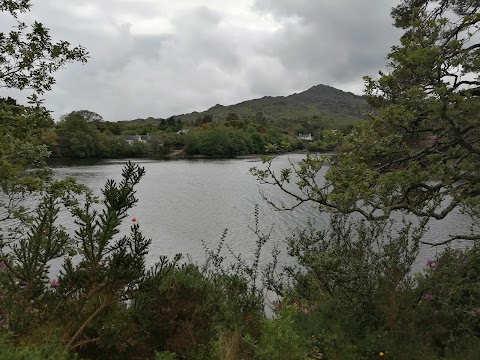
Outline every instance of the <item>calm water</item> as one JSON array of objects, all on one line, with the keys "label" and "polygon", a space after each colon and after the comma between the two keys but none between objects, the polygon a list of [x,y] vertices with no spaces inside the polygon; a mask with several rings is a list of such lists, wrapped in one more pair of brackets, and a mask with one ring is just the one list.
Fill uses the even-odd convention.
[{"label": "calm water", "polygon": [[[138,205],[130,211],[129,216],[137,218],[144,236],[153,239],[148,260],[151,264],[162,254],[171,256],[177,253],[189,254],[193,260],[201,262],[205,259],[202,241],[213,249],[227,228],[227,241],[232,250],[246,258],[251,258],[255,247],[255,236],[252,229],[255,227],[254,214],[255,205],[258,204],[260,211],[260,229],[264,232],[271,232],[272,242],[281,242],[298,227],[303,228],[309,219],[314,219],[317,226],[321,226],[326,223],[326,218],[311,206],[306,205],[292,211],[282,212],[275,211],[261,198],[258,182],[249,173],[249,168],[262,165],[259,159],[230,159],[228,160],[179,160],[171,161],[139,160],[135,161],[145,168],[146,174],[137,188]],[[73,163],[55,166],[55,173],[59,178],[74,177],[99,194],[101,188],[107,179],[119,180],[125,161],[109,160],[91,164]],[[432,222],[426,239],[438,241],[455,232],[466,228],[470,223],[467,218],[459,214],[451,214],[446,220]],[[289,161],[296,163],[304,157],[300,154],[280,155],[275,161],[275,165],[278,169],[289,166]],[[425,259],[433,257],[438,248],[424,247],[421,252],[417,268],[421,268]],[[275,188],[262,186],[267,192],[269,198],[288,201],[288,197]],[[131,223],[129,219],[121,226],[127,232]],[[282,258],[288,261],[286,255]]]}]

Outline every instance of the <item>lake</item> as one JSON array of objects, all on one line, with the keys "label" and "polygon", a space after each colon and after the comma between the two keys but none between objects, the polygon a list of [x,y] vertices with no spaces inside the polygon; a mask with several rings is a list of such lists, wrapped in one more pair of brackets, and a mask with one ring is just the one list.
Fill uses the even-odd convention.
[{"label": "lake", "polygon": [[[144,236],[153,239],[147,262],[151,264],[161,255],[173,256],[177,253],[188,254],[192,260],[202,263],[206,257],[202,241],[210,248],[215,248],[223,233],[227,229],[227,242],[235,253],[241,253],[243,258],[248,259],[252,258],[255,247],[255,205],[259,208],[260,229],[265,233],[271,232],[271,243],[266,246],[267,253],[275,241],[283,244],[283,240],[293,232],[295,228],[304,228],[309,219],[314,219],[316,225],[321,226],[327,223],[327,218],[311,205],[304,205],[292,211],[276,211],[261,198],[259,182],[248,172],[252,166],[261,166],[261,159],[236,159],[214,160],[210,159],[180,160],[159,160],[131,159],[145,168],[146,173],[137,188],[138,204],[129,212],[129,216],[122,226],[122,231],[128,231],[131,222],[130,217],[135,217],[140,225]],[[66,164],[53,166],[57,178],[72,177],[88,186],[98,194],[107,179],[121,180],[121,172],[126,160],[105,160],[98,162],[70,162]],[[432,222],[425,238],[430,241],[439,241],[449,235],[470,225],[469,219],[458,213],[452,213],[445,220]],[[305,156],[301,154],[280,155],[274,160],[275,168],[280,169],[289,166],[289,162],[297,163]],[[415,271],[421,269],[427,258],[431,258],[441,249],[428,246],[423,246]],[[270,199],[289,201],[288,197],[277,188],[261,186]],[[284,251],[281,257],[284,261],[290,261]]]}]

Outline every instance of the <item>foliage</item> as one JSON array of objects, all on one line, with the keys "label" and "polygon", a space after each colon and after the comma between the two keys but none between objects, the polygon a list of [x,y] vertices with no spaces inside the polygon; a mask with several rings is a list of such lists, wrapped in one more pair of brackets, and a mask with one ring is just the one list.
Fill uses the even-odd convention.
[{"label": "foliage", "polygon": [[[94,207],[96,200],[88,191],[72,182],[66,181],[55,183],[50,187],[37,207],[37,215],[35,220],[19,241],[7,244],[10,249],[1,253],[1,259],[4,269],[1,285],[4,296],[3,302],[10,328],[18,333],[28,333],[44,321],[57,319],[68,314],[76,314],[69,321],[66,331],[71,332],[67,347],[74,348],[80,337],[88,337],[87,332],[94,315],[121,301],[126,301],[130,293],[135,289],[137,280],[143,276],[144,258],[149,242],[143,238],[136,224],[132,226],[130,237],[125,236],[114,241],[113,237],[118,233],[118,227],[136,201],[133,188],[143,174],[143,170],[129,163],[123,171],[123,180],[118,185],[112,181],[108,181],[103,192],[105,209],[100,213]],[[70,210],[78,227],[73,238],[58,224],[57,217],[61,204]],[[51,261],[58,258],[66,259],[59,280],[49,280]],[[70,255],[78,255],[78,262],[73,263]],[[80,202],[76,195],[85,195],[84,201]],[[55,288],[53,294],[49,288]]]},{"label": "foliage", "polygon": [[21,14],[30,10],[31,0],[1,0],[0,5],[0,11],[6,11],[10,13],[17,24],[15,28],[8,33],[0,32],[0,86],[21,89],[30,88],[39,93],[50,90],[55,81],[52,74],[62,68],[66,63],[75,61],[86,62],[88,54],[84,48],[80,46],[72,48],[67,41],[53,42],[49,30],[40,23],[35,21],[31,26],[31,31],[25,22],[20,21]]},{"label": "foliage", "polygon": [[[252,342],[251,345],[254,349],[254,353],[259,360],[277,359],[280,360],[304,360],[308,359],[307,352],[307,341],[295,329],[293,320],[295,309],[284,308],[278,318],[269,320],[265,319],[262,325],[260,338],[257,344]],[[249,338],[247,341],[251,341]]]},{"label": "foliage", "polygon": [[80,158],[93,158],[97,157],[108,158],[143,157],[160,151],[154,146],[158,143],[147,144],[137,141],[130,144],[116,135],[113,135],[111,131],[120,132],[120,129],[105,124],[99,114],[86,110],[75,111],[63,116],[61,121],[56,125],[57,143],[52,146],[52,151],[55,157]]},{"label": "foliage", "polygon": [[175,353],[167,352],[159,352],[155,353],[155,360],[174,360],[178,359],[177,355]]},{"label": "foliage", "polygon": [[[44,193],[33,222],[19,241],[6,244],[0,255],[0,302],[1,326],[14,332],[16,343],[36,344],[48,333],[61,349],[88,359],[126,359],[134,357],[153,358],[155,349],[165,351],[155,356],[161,357],[178,355],[201,359],[214,357],[217,351],[216,341],[225,334],[240,331],[241,335],[257,339],[263,303],[249,281],[256,278],[258,259],[250,272],[223,272],[218,266],[201,268],[193,264],[179,265],[181,255],[170,261],[164,257],[149,270],[145,269],[145,259],[150,241],[142,236],[136,218],[131,228],[130,236],[120,236],[118,227],[136,201],[134,187],[143,175],[143,169],[129,163],[124,168],[122,181],[118,183],[110,180],[106,183],[101,201],[96,199],[91,192],[69,180],[54,182]],[[74,235],[70,234],[60,225],[57,217],[60,210],[70,212],[76,225]],[[58,278],[51,279],[52,272],[50,267],[54,259],[64,260]],[[242,342],[243,353],[248,353],[247,346]],[[27,354],[30,350],[28,346],[20,346]],[[260,248],[265,241],[259,239]]]},{"label": "foliage", "polygon": [[[291,191],[296,205],[304,202],[313,201],[325,209],[348,213],[358,212],[368,219],[385,219],[397,212],[408,212],[422,218],[442,219],[454,210],[463,210],[478,220],[479,208],[479,133],[478,112],[480,108],[478,71],[479,64],[478,25],[480,21],[477,1],[413,1],[405,0],[392,11],[397,26],[406,30],[399,45],[393,47],[389,57],[389,73],[381,73],[380,79],[366,78],[366,90],[370,103],[377,108],[370,120],[361,123],[345,136],[339,152],[329,159],[311,156],[301,163],[297,171],[292,171],[284,178],[272,172],[268,158],[266,170],[253,171],[262,182],[281,185],[284,189],[290,181],[296,181],[299,189]],[[441,240],[447,242],[461,238],[475,240],[480,236],[476,231],[466,231]],[[318,183],[318,173],[326,171],[325,182]]]},{"label": "foliage", "polygon": [[103,121],[103,117],[100,115],[96,113],[89,110],[75,110],[77,111],[72,111],[70,114],[62,116],[62,120],[63,120],[67,117],[80,117],[86,121],[87,122],[91,122],[98,123]]},{"label": "foliage", "polygon": [[[397,180],[397,191],[388,196],[388,203],[378,206],[386,216],[394,209],[405,209],[419,216],[429,216],[442,220],[452,209],[460,207],[477,215],[479,196],[478,180],[479,164],[479,126],[477,114],[480,108],[478,88],[480,84],[478,73],[480,69],[477,32],[480,21],[478,2],[472,1],[405,1],[391,12],[396,25],[406,30],[401,39],[401,45],[392,47],[389,57],[391,70],[376,80],[367,77],[366,91],[371,103],[380,109],[370,123],[356,132],[358,140],[350,139],[351,153],[356,152],[356,157],[349,156],[349,162],[364,157],[363,163],[375,173],[374,180],[378,180],[378,191],[385,191],[392,186],[391,173]],[[457,234],[464,237],[477,238],[477,234]],[[364,139],[378,133],[366,143]]]},{"label": "foliage", "polygon": [[424,273],[418,275],[418,295],[422,300],[422,316],[417,321],[429,323],[434,330],[431,341],[443,347],[449,347],[451,342],[468,339],[473,341],[480,347],[479,335],[480,331],[480,285],[479,278],[480,249],[477,244],[473,248],[466,250],[454,249],[448,249],[433,259],[428,260]]},{"label": "foliage", "polygon": [[73,158],[83,158],[96,157],[101,154],[102,140],[101,134],[94,125],[87,120],[83,115],[75,111],[71,113],[63,116],[61,121],[57,126],[57,132],[59,136],[59,148],[58,152],[61,156]]},{"label": "foliage", "polygon": [[419,241],[422,235],[417,226],[406,223],[404,227],[395,226],[391,223],[368,223],[334,215],[329,228],[318,231],[313,229],[298,231],[288,242],[289,253],[298,260],[299,267],[285,267],[291,280],[285,288],[280,288],[283,300],[279,303],[280,317],[287,311],[293,311],[293,331],[305,344],[311,358],[371,359],[383,354],[386,358],[399,359],[473,358],[480,345],[478,321],[478,247],[463,251],[449,250],[428,262],[424,273],[412,277],[410,271],[412,262],[416,259]]},{"label": "foliage", "polygon": [[261,135],[253,128],[249,128],[245,130],[219,125],[206,128],[197,132],[187,134],[186,138],[184,151],[189,155],[193,155],[200,154],[210,156],[230,157],[240,155],[260,153],[264,152],[265,141]]},{"label": "foliage", "polygon": [[48,113],[35,98],[32,98],[33,106],[20,106],[11,98],[0,99],[0,217],[2,236],[5,236],[5,241],[13,239],[17,236],[17,232],[22,230],[19,221],[30,221],[29,213],[24,201],[32,198],[40,191],[46,187],[50,179],[51,171],[45,166],[45,160],[49,154],[47,147],[43,144],[46,140],[53,125],[53,121]]},{"label": "foliage", "polygon": [[381,316],[374,307],[378,297],[395,289],[408,281],[408,276],[411,266],[417,255],[419,241],[423,234],[422,228],[406,222],[399,230],[395,230],[392,222],[370,223],[353,221],[343,216],[334,216],[328,229],[316,232],[312,227],[307,231],[301,231],[288,240],[289,253],[297,259],[300,266],[307,271],[305,275],[288,268],[289,273],[295,274],[296,290],[303,299],[314,303],[328,298],[335,299],[335,308],[346,317],[340,320],[349,327],[352,336],[362,333],[364,329],[381,321]]},{"label": "foliage", "polygon": [[13,342],[8,334],[0,334],[0,346],[2,350],[0,356],[0,360],[35,360],[39,359],[52,360],[62,360],[73,359],[76,358],[72,356],[60,346],[62,345],[51,343],[48,338],[42,345],[32,345],[18,346]]},{"label": "foliage", "polygon": [[[415,282],[408,275],[425,226],[430,218],[442,219],[453,211],[462,211],[478,222],[479,209],[478,114],[479,109],[478,40],[479,9],[477,1],[413,1],[405,0],[392,11],[396,26],[406,29],[399,45],[392,48],[388,73],[381,73],[379,79],[365,78],[368,99],[376,109],[370,120],[357,125],[343,137],[341,146],[333,157],[309,156],[301,163],[277,173],[273,171],[273,157],[265,158],[265,167],[251,169],[261,182],[279,187],[291,197],[292,203],[272,203],[278,209],[291,209],[309,201],[334,214],[333,232],[301,232],[289,244],[291,254],[298,259],[303,269],[290,271],[293,277],[293,292],[286,291],[285,305],[297,305],[303,317],[298,319],[297,330],[306,337],[312,337],[310,348],[329,358],[373,358],[377,356],[406,359],[427,358],[474,358],[479,346],[479,337],[477,316],[478,302],[476,278],[478,266],[476,242],[466,257],[474,262],[462,263],[464,252],[450,251],[441,254]],[[416,216],[421,232],[412,232],[411,226],[398,224],[391,229],[400,232],[394,237],[385,237],[392,232],[383,226],[371,231],[388,219],[399,219],[404,213]],[[479,240],[478,227],[472,226],[439,241],[445,243],[458,239]],[[371,223],[367,226],[335,223],[341,214],[358,213]]]},{"label": "foliage", "polygon": [[[400,45],[392,48],[390,74],[382,74],[379,80],[367,79],[367,93],[378,110],[369,121],[342,135],[323,128],[316,138],[332,147],[343,139],[339,153],[330,158],[309,155],[303,162],[278,174],[272,170],[272,157],[265,158],[266,168],[252,170],[261,181],[275,185],[294,197],[293,205],[277,204],[277,208],[289,208],[310,201],[334,212],[329,228],[300,230],[287,240],[288,250],[298,264],[277,272],[279,250],[274,246],[272,263],[261,264],[262,252],[271,232],[261,232],[257,207],[255,213],[256,249],[251,263],[244,260],[227,246],[225,232],[215,250],[206,249],[206,265],[182,264],[180,254],[170,261],[164,256],[147,271],[145,262],[151,240],[145,239],[135,218],[127,236],[118,231],[136,201],[135,188],[145,171],[131,162],[125,166],[120,183],[108,180],[100,198],[71,179],[53,181],[43,163],[48,154],[43,142],[55,143],[49,114],[34,97],[32,107],[18,106],[11,98],[0,101],[0,133],[1,189],[6,198],[30,200],[34,212],[27,212],[16,199],[1,204],[7,220],[15,219],[18,225],[13,238],[0,238],[0,358],[49,358],[122,359],[140,358],[237,359],[370,359],[374,358],[407,359],[476,359],[480,350],[480,325],[479,244],[465,250],[448,250],[428,261],[425,271],[412,279],[410,271],[429,217],[442,218],[458,206],[478,216],[478,78],[471,79],[478,71],[478,1],[404,1],[392,11],[397,26],[406,29]],[[203,127],[184,136],[189,152],[225,156],[265,150],[265,145],[276,151],[287,146],[285,135],[270,117],[255,109],[252,124],[232,107],[224,125],[213,124],[211,116],[198,117]],[[99,156],[106,153],[119,154],[125,144],[109,136],[109,129],[98,114],[83,110],[66,115],[58,127],[60,149],[74,156]],[[21,88],[30,84],[38,91],[46,90],[51,83],[44,67],[32,83],[23,83],[21,72],[16,72],[18,82],[4,83]],[[0,2],[0,10],[10,11],[14,16],[29,9],[29,0]],[[273,319],[265,316],[265,294],[274,291],[280,296]],[[70,213],[74,234],[68,232],[59,218],[60,211]],[[293,96],[302,100],[301,109],[311,109],[310,92]],[[172,117],[163,132],[172,134],[173,127],[182,125]],[[303,120],[294,126],[307,130],[312,123]],[[401,212],[419,216],[408,222]],[[394,211],[404,222],[388,219]],[[478,234],[455,236],[477,240]],[[358,220],[350,213],[359,211],[364,217]],[[57,274],[51,268],[63,262]]]}]

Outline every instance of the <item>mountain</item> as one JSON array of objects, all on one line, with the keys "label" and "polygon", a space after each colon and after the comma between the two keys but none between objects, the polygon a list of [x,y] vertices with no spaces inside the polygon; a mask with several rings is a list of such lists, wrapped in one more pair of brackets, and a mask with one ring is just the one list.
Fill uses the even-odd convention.
[{"label": "mountain", "polygon": [[[340,126],[346,124],[360,120],[368,110],[368,105],[364,96],[360,96],[325,85],[316,85],[305,91],[287,96],[266,96],[262,98],[245,101],[237,104],[226,106],[218,104],[205,111],[178,115],[173,116],[177,119],[181,119],[183,123],[193,123],[197,118],[212,114],[214,121],[225,120],[229,114],[233,113],[244,119],[254,119],[260,111],[268,121],[279,122],[312,118],[321,119],[329,123],[333,122]],[[151,117],[147,119],[138,119],[133,121],[133,123],[153,123],[160,120]]]}]

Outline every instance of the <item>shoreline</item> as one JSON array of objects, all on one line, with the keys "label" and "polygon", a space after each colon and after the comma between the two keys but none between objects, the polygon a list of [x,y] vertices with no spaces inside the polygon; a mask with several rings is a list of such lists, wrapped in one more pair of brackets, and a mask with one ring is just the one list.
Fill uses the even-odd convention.
[{"label": "shoreline", "polygon": [[86,162],[109,160],[135,159],[152,160],[185,160],[222,159],[259,159],[263,156],[275,155],[292,154],[302,154],[307,155],[309,151],[303,150],[298,150],[277,154],[248,154],[240,155],[229,157],[215,156],[199,155],[187,155],[181,150],[177,150],[165,156],[161,157],[151,157],[129,158],[108,158],[104,157],[74,158],[59,157],[53,158],[48,158],[47,161],[48,164],[60,163],[65,161]]}]

